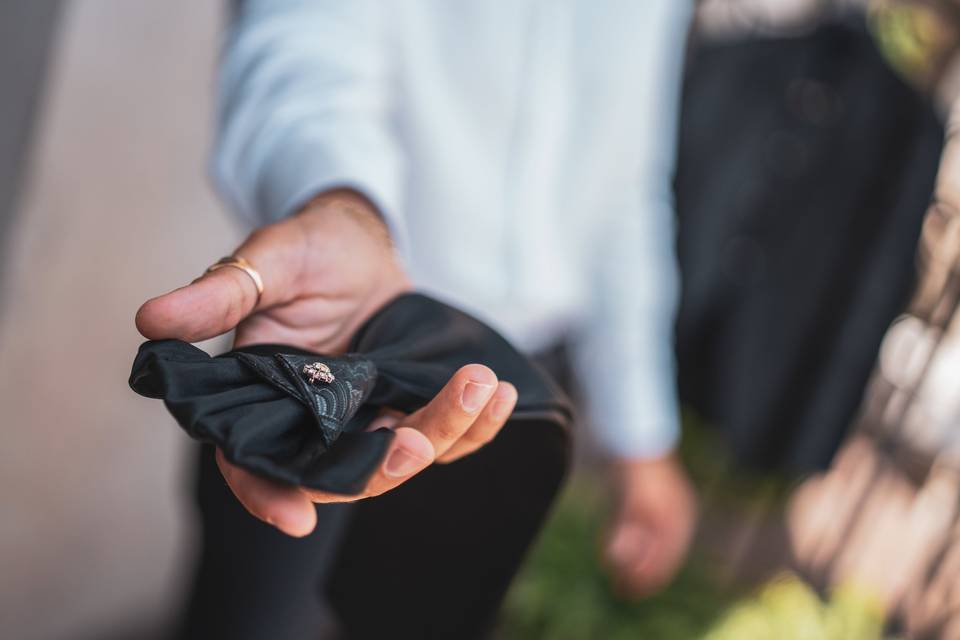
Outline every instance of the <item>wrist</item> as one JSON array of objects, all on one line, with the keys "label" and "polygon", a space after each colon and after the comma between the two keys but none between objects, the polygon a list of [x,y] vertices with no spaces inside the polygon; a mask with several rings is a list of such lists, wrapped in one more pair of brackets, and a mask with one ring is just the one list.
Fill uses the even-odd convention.
[{"label": "wrist", "polygon": [[643,487],[645,491],[651,483],[655,485],[686,477],[686,473],[680,459],[674,450],[657,457],[622,457],[612,460],[612,471],[614,480],[622,486],[634,488]]},{"label": "wrist", "polygon": [[348,188],[338,188],[322,192],[315,196],[306,203],[299,213],[303,213],[309,210],[326,209],[353,209],[366,215],[373,215],[379,217],[376,208],[368,198],[356,190]]},{"label": "wrist", "polygon": [[324,192],[311,199],[296,215],[309,223],[358,225],[366,231],[388,244],[392,244],[387,226],[379,212],[370,200],[359,192],[348,188],[340,188]]},{"label": "wrist", "polygon": [[628,472],[639,469],[648,469],[658,467],[667,467],[679,464],[678,456],[675,450],[666,451],[668,452],[653,456],[615,456],[612,460],[612,466],[620,472]]}]

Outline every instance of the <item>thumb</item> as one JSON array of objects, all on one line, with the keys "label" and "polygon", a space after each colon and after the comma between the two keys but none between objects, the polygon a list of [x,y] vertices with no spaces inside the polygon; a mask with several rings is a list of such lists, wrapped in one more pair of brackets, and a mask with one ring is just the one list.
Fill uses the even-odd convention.
[{"label": "thumb", "polygon": [[299,253],[304,245],[299,226],[289,219],[257,230],[234,252],[234,256],[242,256],[259,274],[263,283],[263,294],[259,301],[256,286],[252,277],[241,269],[229,267],[206,273],[190,284],[149,300],[142,305],[136,315],[136,325],[141,334],[150,339],[164,339],[173,338],[191,342],[205,340],[230,331],[252,312],[289,300],[295,294],[291,290],[301,264]]}]

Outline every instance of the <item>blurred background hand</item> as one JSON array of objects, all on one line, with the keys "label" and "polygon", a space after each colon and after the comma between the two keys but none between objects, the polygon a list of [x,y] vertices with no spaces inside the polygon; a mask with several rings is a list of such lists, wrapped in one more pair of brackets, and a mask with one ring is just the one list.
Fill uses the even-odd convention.
[{"label": "blurred background hand", "polygon": [[610,526],[605,554],[616,587],[625,597],[640,598],[654,594],[668,585],[684,562],[692,538],[697,517],[697,509],[695,493],[684,468],[674,454],[665,457],[650,459],[620,459],[614,464],[619,492],[619,505]]}]

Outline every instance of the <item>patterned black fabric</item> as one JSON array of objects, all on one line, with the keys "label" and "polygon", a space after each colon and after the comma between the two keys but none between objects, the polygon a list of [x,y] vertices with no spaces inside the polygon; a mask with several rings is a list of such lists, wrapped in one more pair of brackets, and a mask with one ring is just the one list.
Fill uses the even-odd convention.
[{"label": "patterned black fabric", "polygon": [[[493,330],[470,316],[426,296],[411,294],[399,297],[379,310],[354,336],[347,355],[327,356],[284,345],[258,345],[242,348],[212,358],[195,346],[174,340],[144,342],[134,362],[129,385],[146,397],[161,398],[183,429],[194,439],[218,445],[230,461],[261,475],[292,484],[348,495],[359,493],[382,460],[394,435],[389,429],[367,432],[364,428],[382,407],[412,412],[430,402],[460,366],[471,363],[485,364],[518,388],[518,404],[506,428],[537,421],[564,428],[572,415],[566,398],[544,374]],[[331,381],[313,380],[307,366],[326,364],[333,376]]]},{"label": "patterned black fabric", "polygon": [[[369,396],[373,388],[377,373],[375,365],[369,360],[354,356],[335,358],[312,355],[282,354],[262,355],[238,350],[236,355],[239,360],[254,370],[265,380],[308,406],[316,420],[324,444],[328,449],[341,434]],[[311,381],[305,368],[323,362],[334,376],[331,382]]]}]

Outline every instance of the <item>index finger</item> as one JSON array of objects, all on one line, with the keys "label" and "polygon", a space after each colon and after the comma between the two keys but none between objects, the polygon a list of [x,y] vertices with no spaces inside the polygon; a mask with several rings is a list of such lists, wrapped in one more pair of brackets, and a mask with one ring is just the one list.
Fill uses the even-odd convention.
[{"label": "index finger", "polygon": [[[483,365],[471,364],[463,367],[456,372],[440,392],[424,407],[402,420],[395,430],[395,438],[381,466],[370,480],[364,493],[360,497],[375,496],[395,488],[427,467],[442,455],[468,431],[492,396],[497,384],[497,379],[493,371]],[[330,497],[313,494],[313,499],[324,501]]]},{"label": "index finger", "polygon": [[479,364],[470,364],[459,369],[434,399],[427,405],[404,420],[403,425],[415,428],[427,436],[433,445],[438,458],[442,456],[463,437],[478,418],[495,393],[498,383],[497,377],[491,369]]}]

